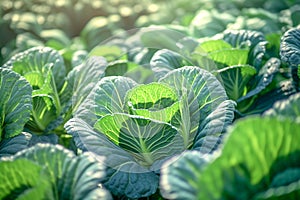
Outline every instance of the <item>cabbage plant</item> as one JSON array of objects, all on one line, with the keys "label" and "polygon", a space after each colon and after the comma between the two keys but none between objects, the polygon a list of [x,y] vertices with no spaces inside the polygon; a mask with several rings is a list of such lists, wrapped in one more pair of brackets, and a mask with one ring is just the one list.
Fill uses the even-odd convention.
[{"label": "cabbage plant", "polygon": [[73,118],[65,125],[66,131],[72,135],[77,146],[84,151],[91,151],[98,155],[106,156],[106,161],[108,177],[104,185],[117,196],[125,195],[130,198],[146,197],[156,192],[158,184],[160,169],[163,162],[171,157],[189,149],[193,149],[205,154],[213,152],[222,140],[225,129],[233,119],[235,103],[228,98],[224,89],[216,77],[204,70],[194,66],[187,66],[171,71],[157,81],[147,84],[139,84],[127,77],[121,76],[112,76],[102,78],[74,114]]},{"label": "cabbage plant", "polygon": [[22,77],[18,74],[9,69],[0,68],[0,129],[0,157],[12,155],[19,151],[24,149],[28,147],[29,142],[30,138],[30,134],[23,132],[24,124],[29,120],[30,116],[30,112],[32,108],[32,101],[31,97],[32,93],[32,89],[27,81]]},{"label": "cabbage plant", "polygon": [[288,64],[289,67],[291,72],[291,76],[293,81],[293,85],[295,86],[297,91],[299,91],[300,73],[300,61],[299,57],[300,53],[300,44],[299,39],[300,33],[300,29],[298,26],[297,28],[293,28],[284,33],[284,34],[281,39],[280,50],[280,55],[283,62]]},{"label": "cabbage plant", "polygon": [[112,199],[110,193],[103,187],[101,183],[105,176],[105,167],[98,161],[105,159],[102,157],[97,157],[97,160],[90,156],[89,152],[77,156],[72,152],[59,145],[43,144],[38,144],[33,147],[31,147],[19,152],[13,156],[0,159],[0,168],[1,172],[0,177],[1,184],[0,189],[0,199],[47,199],[51,200],[68,199]]},{"label": "cabbage plant", "polygon": [[219,156],[215,157],[204,157],[197,152],[188,152],[183,155],[165,163],[162,172],[160,184],[162,194],[164,198],[169,199],[297,199],[300,190],[299,177],[300,172],[299,167],[299,161],[300,157],[298,144],[299,132],[299,124],[289,119],[279,119],[275,117],[258,117],[256,116],[243,119],[236,123],[230,130],[229,136]]}]

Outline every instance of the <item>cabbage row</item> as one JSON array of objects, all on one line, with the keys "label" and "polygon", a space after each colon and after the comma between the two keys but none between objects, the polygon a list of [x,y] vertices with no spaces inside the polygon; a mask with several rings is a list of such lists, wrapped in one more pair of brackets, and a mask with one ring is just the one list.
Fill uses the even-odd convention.
[{"label": "cabbage row", "polygon": [[209,199],[298,199],[300,195],[300,112],[300,8],[297,1],[284,1],[280,2],[266,1],[198,1],[194,4],[181,0],[171,1],[138,1],[96,1],[91,2],[81,0],[51,1],[2,1],[0,13],[0,36],[4,38],[0,43],[0,199]]}]

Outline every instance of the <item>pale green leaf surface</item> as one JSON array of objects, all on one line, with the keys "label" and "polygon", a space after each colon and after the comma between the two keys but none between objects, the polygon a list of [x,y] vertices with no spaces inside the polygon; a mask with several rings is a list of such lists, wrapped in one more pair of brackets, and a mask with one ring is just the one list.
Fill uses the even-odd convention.
[{"label": "pale green leaf surface", "polygon": [[114,143],[129,152],[135,157],[137,162],[144,166],[151,166],[155,161],[163,159],[180,152],[184,151],[183,141],[175,127],[174,127],[169,124],[162,122],[137,116],[134,116],[126,114],[114,114],[110,115],[107,115],[100,119],[95,125],[95,129],[103,133]]},{"label": "pale green leaf surface", "polygon": [[247,64],[247,62],[249,50],[245,49],[226,49],[222,50],[216,51],[209,53],[209,58],[210,58],[216,62],[224,64],[228,66],[239,65]]},{"label": "pale green leaf surface", "polygon": [[110,194],[104,189],[98,186],[105,177],[105,166],[101,164],[103,161],[103,157],[97,157],[97,161],[91,154],[85,153],[76,157],[72,152],[58,145],[42,144],[38,144],[30,148],[20,152],[14,156],[14,159],[26,158],[44,167],[44,171],[49,177],[49,181],[51,182],[53,194],[55,195],[55,199],[77,199],[79,200],[83,198],[92,199],[106,198],[110,199]]},{"label": "pale green leaf surface", "polygon": [[54,199],[54,195],[51,190],[48,190],[51,186],[49,181],[47,181],[48,175],[43,172],[43,167],[31,161],[24,159],[19,159],[14,161],[8,161],[8,160],[0,162],[0,183],[1,181],[0,190],[0,199],[17,199],[21,200],[40,199],[47,199],[51,200]]},{"label": "pale green leaf surface", "polygon": [[126,106],[127,106],[129,113],[160,121],[167,122],[172,124],[171,120],[174,116],[179,110],[179,104],[180,102],[177,95],[176,90],[164,84],[154,82],[146,85],[139,85],[128,91],[125,97]]},{"label": "pale green leaf surface", "polygon": [[[286,173],[294,168],[299,168],[299,162],[300,158],[298,140],[300,136],[295,130],[299,130],[300,125],[290,120],[282,120],[274,118],[266,118],[254,117],[244,119],[239,121],[230,129],[230,133],[219,156],[213,161],[205,166],[202,171],[192,166],[196,166],[197,159],[190,161],[195,164],[184,166],[180,164],[180,170],[172,172],[165,169],[161,180],[172,180],[167,182],[163,182],[162,186],[166,192],[165,196],[173,195],[173,199],[180,199],[180,188],[175,192],[171,190],[169,185],[174,186],[180,185],[175,177],[182,177],[186,168],[193,173],[193,179],[188,178],[184,179],[181,189],[185,191],[185,184],[191,186],[190,191],[185,195],[192,195],[198,199],[251,199],[257,194],[265,191],[271,188],[275,189],[268,191],[268,196],[277,195],[276,189],[283,191],[279,188],[285,185],[284,193],[288,195],[289,192],[299,191],[299,187],[294,187],[293,184],[298,184],[296,179],[285,179],[285,181],[279,181],[281,173]],[[178,164],[174,161],[169,167],[171,169]],[[184,163],[187,158],[183,157],[181,162]],[[292,196],[285,196],[286,198]]]},{"label": "pale green leaf surface", "polygon": [[200,44],[195,50],[195,52],[203,53],[204,50],[206,53],[210,53],[215,51],[227,49],[231,49],[233,48],[230,44],[223,40],[210,40],[200,43]]}]

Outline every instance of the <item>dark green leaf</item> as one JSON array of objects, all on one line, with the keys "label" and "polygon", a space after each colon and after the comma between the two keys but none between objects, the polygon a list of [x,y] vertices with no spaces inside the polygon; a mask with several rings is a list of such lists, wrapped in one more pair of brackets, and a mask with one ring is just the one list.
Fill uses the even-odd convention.
[{"label": "dark green leaf", "polygon": [[240,102],[259,93],[267,87],[273,80],[274,75],[278,72],[279,68],[281,63],[279,59],[275,58],[270,58],[266,63],[260,70],[258,74],[255,78],[257,81],[255,88],[250,91],[247,92],[247,94],[241,97],[236,101],[239,102]]},{"label": "dark green leaf", "polygon": [[16,136],[6,139],[2,140],[0,143],[0,157],[11,156],[22,150],[23,150],[29,147],[29,145],[32,135],[28,133],[24,132]]},{"label": "dark green leaf", "polygon": [[155,76],[158,78],[160,78],[170,71],[174,69],[176,69],[182,67],[187,64],[184,57],[177,53],[169,50],[167,49],[163,49],[158,51],[153,55],[153,56],[150,62],[151,67],[154,72],[155,72]]},{"label": "dark green leaf", "polygon": [[281,39],[281,46],[280,51],[281,59],[289,64],[294,66],[298,66],[300,63],[300,44],[299,40],[300,36],[300,29],[298,28],[293,28],[284,33],[284,34]]},{"label": "dark green leaf", "polygon": [[300,120],[300,93],[297,93],[284,100],[278,101],[273,105],[273,107],[265,112],[265,115],[275,116],[279,116],[287,118],[290,118],[294,120]]},{"label": "dark green leaf", "polygon": [[22,77],[18,74],[8,69],[0,68],[0,129],[0,141],[5,138],[9,138],[21,133],[24,127],[25,123],[29,120],[30,116],[30,112],[32,108],[32,101],[31,97],[32,89],[27,81]]}]

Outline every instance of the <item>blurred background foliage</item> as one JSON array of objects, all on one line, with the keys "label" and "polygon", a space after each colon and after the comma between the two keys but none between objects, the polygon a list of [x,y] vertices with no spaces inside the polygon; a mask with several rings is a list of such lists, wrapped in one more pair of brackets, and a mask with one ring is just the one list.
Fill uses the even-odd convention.
[{"label": "blurred background foliage", "polygon": [[85,50],[89,51],[98,44],[121,30],[127,30],[152,25],[171,24],[183,26],[186,33],[195,37],[209,37],[214,35],[227,29],[239,29],[258,30],[266,34],[266,38],[275,38],[279,39],[283,32],[289,28],[299,24],[300,18],[300,0],[287,0],[281,1],[267,0],[256,0],[252,1],[242,0],[230,0],[226,1],[216,0],[209,1],[205,0],[190,1],[184,0],[172,0],[172,1],[160,0],[87,0],[1,0],[0,6],[0,48],[1,52],[0,57],[0,66],[14,54],[34,46],[49,46],[60,51],[67,61],[73,53],[78,50]]}]

